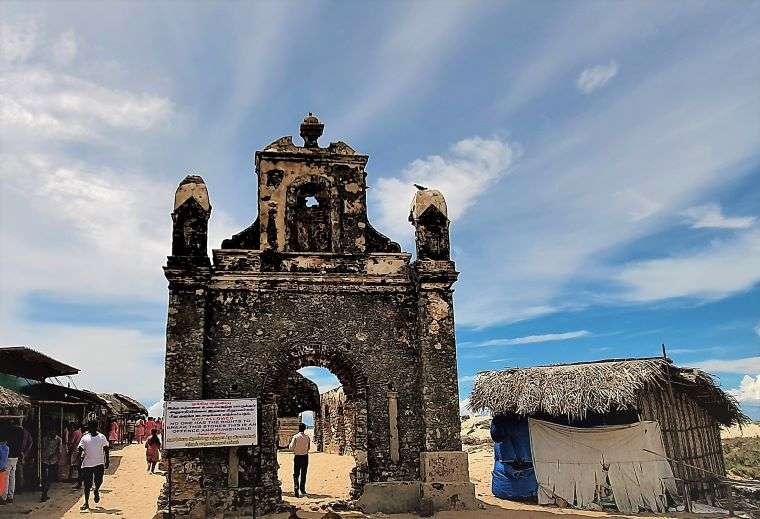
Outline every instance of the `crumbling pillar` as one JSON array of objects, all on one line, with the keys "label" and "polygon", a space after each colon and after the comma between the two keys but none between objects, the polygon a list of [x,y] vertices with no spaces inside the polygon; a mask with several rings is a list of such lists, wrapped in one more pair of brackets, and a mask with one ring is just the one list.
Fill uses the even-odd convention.
[{"label": "crumbling pillar", "polygon": [[449,245],[449,223],[445,201],[439,191],[423,189],[418,191],[413,202],[410,219],[416,229],[417,259],[413,266],[418,296],[418,335],[420,339],[421,383],[423,418],[425,429],[425,451],[420,454],[421,500],[431,502],[434,510],[473,508],[475,504],[474,485],[470,482],[467,453],[462,451],[457,370],[455,329],[453,311],[453,285],[458,275],[450,258]]},{"label": "crumbling pillar", "polygon": [[[168,257],[165,274],[169,282],[169,301],[166,336],[165,381],[164,397],[165,401],[203,399],[203,372],[206,308],[206,286],[210,276],[210,261],[206,250],[207,236],[207,225],[211,210],[206,187],[201,177],[188,175],[180,184],[175,195],[174,211],[172,215],[173,229],[172,255]],[[172,507],[179,515],[204,516],[206,503],[197,498],[202,495],[202,457],[200,449],[187,449],[172,452],[167,463],[171,463],[172,477]],[[168,485],[165,484],[159,503],[162,509],[168,505]]]}]

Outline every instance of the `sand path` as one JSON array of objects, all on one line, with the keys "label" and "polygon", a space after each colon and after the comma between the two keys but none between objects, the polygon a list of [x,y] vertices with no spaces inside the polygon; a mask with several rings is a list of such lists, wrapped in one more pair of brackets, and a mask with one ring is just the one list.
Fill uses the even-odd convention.
[{"label": "sand path", "polygon": [[164,481],[163,475],[156,474],[151,475],[146,472],[144,445],[133,444],[113,451],[111,455],[111,464],[106,473],[101,491],[101,502],[97,505],[90,499],[91,510],[89,514],[80,512],[80,507],[84,502],[82,491],[72,490],[72,483],[57,483],[53,485],[50,494],[51,499],[45,503],[39,503],[40,492],[27,492],[17,495],[14,503],[0,507],[0,517],[31,517],[38,519],[82,518],[89,515],[122,517],[132,519],[152,519],[156,512],[157,499]]},{"label": "sand path", "polygon": [[[152,475],[145,473],[144,446],[132,445],[113,452],[111,466],[107,473],[102,490],[102,500],[87,514],[80,513],[79,508],[83,502],[81,492],[72,490],[70,483],[56,483],[51,492],[52,500],[39,504],[39,492],[19,494],[14,504],[0,507],[0,518],[13,517],[33,517],[37,519],[81,518],[86,515],[115,516],[133,519],[152,519],[156,511],[156,502],[164,480],[163,475]],[[279,477],[283,483],[283,499],[299,508],[298,516],[305,519],[317,519],[324,515],[326,506],[334,501],[347,498],[350,486],[349,473],[355,464],[352,457],[312,452],[310,459],[307,490],[310,494],[305,498],[294,498],[292,491],[292,454],[282,451],[278,457],[281,464]],[[470,470],[480,504],[479,510],[443,512],[434,515],[438,519],[560,519],[599,517],[626,517],[621,514],[559,509],[501,500],[492,496],[490,490],[490,473],[493,455],[489,447],[470,451]],[[419,517],[415,514],[383,515],[366,516],[357,512],[341,512],[343,518],[384,517],[390,519],[411,519]],[[269,519],[287,519],[288,513],[265,516]],[[685,514],[676,514],[677,517],[695,517]]]}]

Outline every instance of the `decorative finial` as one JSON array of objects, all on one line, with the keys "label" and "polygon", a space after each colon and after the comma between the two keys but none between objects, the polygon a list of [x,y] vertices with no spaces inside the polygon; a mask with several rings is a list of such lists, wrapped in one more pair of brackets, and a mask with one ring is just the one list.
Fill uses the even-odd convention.
[{"label": "decorative finial", "polygon": [[300,134],[304,141],[304,147],[309,148],[313,148],[318,147],[318,138],[322,135],[324,128],[324,124],[321,123],[316,116],[309,112],[308,116],[304,118],[303,122],[300,126]]}]

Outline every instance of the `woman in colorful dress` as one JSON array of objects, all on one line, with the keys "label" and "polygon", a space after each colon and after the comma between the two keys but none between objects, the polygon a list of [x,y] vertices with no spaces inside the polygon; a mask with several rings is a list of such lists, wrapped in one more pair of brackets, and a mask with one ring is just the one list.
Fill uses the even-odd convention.
[{"label": "woman in colorful dress", "polygon": [[119,442],[119,426],[117,421],[113,420],[110,425],[108,437],[109,442],[112,447]]},{"label": "woman in colorful dress", "polygon": [[135,436],[138,444],[142,444],[143,439],[145,435],[145,421],[141,418],[136,425],[135,432]]},{"label": "woman in colorful dress", "polygon": [[159,460],[159,454],[161,445],[161,441],[157,435],[157,431],[154,427],[151,432],[151,436],[147,440],[145,445],[146,451],[147,468],[150,473],[154,473],[156,465]]},{"label": "woman in colorful dress", "polygon": [[146,439],[150,437],[152,433],[152,430],[156,428],[156,425],[154,420],[153,417],[148,417],[148,418],[145,424],[145,435]]}]

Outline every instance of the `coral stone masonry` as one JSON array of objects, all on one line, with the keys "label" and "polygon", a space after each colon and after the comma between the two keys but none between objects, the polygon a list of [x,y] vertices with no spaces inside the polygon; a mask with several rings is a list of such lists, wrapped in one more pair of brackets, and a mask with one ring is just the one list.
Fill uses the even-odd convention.
[{"label": "coral stone masonry", "polygon": [[[421,187],[412,201],[410,220],[416,231],[416,260],[371,225],[367,216],[365,165],[369,159],[342,142],[319,147],[323,126],[311,113],[300,127],[305,146],[296,146],[290,137],[282,137],[254,155],[258,183],[258,210],[253,224],[223,242],[210,259],[207,250],[207,228],[212,209],[204,180],[190,175],[179,186],[174,200],[172,253],[164,270],[169,283],[165,392],[165,400],[240,398],[260,399],[260,445],[254,447],[195,449],[172,451],[172,505],[175,516],[202,517],[219,513],[250,511],[254,491],[258,514],[273,512],[281,501],[281,485],[277,477],[278,419],[297,413],[307,405],[288,398],[298,369],[311,365],[329,368],[342,383],[341,414],[350,422],[341,436],[344,452],[353,453],[357,464],[351,476],[352,495],[367,512],[395,510],[394,493],[405,492],[407,507],[463,508],[473,505],[474,490],[467,473],[467,456],[461,450],[452,286],[458,275],[449,254],[449,218],[442,193]],[[168,497],[165,491],[160,505],[166,506]]]}]

